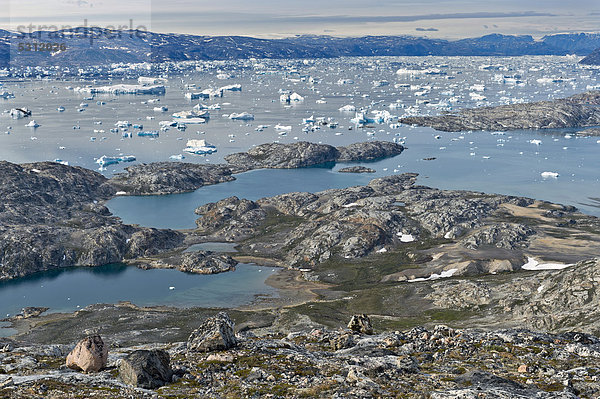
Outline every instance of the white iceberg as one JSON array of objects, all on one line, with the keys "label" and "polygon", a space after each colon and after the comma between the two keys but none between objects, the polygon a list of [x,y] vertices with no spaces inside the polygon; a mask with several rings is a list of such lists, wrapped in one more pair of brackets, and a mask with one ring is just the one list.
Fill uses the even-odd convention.
[{"label": "white iceberg", "polygon": [[233,113],[229,115],[229,119],[236,120],[254,120],[254,115],[247,112],[244,112],[240,113]]},{"label": "white iceberg", "polygon": [[210,154],[216,152],[217,150],[216,146],[209,144],[203,139],[193,139],[186,142],[186,147],[182,150],[189,153],[198,154]]},{"label": "white iceberg", "polygon": [[545,179],[550,178],[555,178],[555,179],[559,177],[559,173],[555,172],[546,171],[541,173],[541,177]]}]

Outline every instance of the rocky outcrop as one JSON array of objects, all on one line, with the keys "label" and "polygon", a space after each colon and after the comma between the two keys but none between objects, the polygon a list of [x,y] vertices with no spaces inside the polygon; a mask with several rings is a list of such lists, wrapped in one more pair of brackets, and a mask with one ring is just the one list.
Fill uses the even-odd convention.
[{"label": "rocky outcrop", "polygon": [[[502,399],[523,398],[589,398],[598,396],[597,360],[600,355],[600,341],[596,336],[580,333],[548,334],[522,329],[456,329],[441,324],[430,328],[418,327],[366,336],[353,335],[347,330],[316,329],[285,334],[246,335],[233,350],[218,354],[188,351],[182,343],[155,345],[161,348],[169,348],[170,356],[163,350],[121,348],[119,372],[122,380],[135,387],[154,389],[167,383],[157,392],[137,391],[138,396],[193,397],[213,398],[228,397],[260,397],[275,394],[282,398],[311,397],[334,397],[355,398],[402,397],[469,398],[490,397]],[[53,370],[51,364],[55,356],[47,344],[25,347],[16,347],[13,352],[0,360],[0,367],[11,367],[11,382],[0,376],[0,397],[31,397],[33,392],[44,397],[66,397],[75,392],[84,397],[113,398],[130,398],[133,392],[109,372],[75,376]],[[332,350],[330,342],[344,342]],[[169,357],[176,360],[169,366]]]},{"label": "rocky outcrop", "polygon": [[172,231],[123,225],[120,220],[112,216],[106,207],[98,202],[111,198],[115,193],[115,189],[107,183],[107,179],[98,173],[86,169],[47,162],[18,165],[0,161],[0,199],[0,280],[14,278],[49,269],[70,266],[98,266],[140,256],[148,256],[179,245],[183,239],[182,234]]},{"label": "rocky outcrop", "polygon": [[178,162],[161,162],[136,165],[125,168],[125,172],[116,175],[108,181],[108,185],[116,192],[128,195],[155,195],[180,193],[192,191],[204,186],[235,180],[234,174],[262,168],[273,168],[282,169],[299,168],[337,162],[362,161],[369,161],[399,155],[405,148],[397,143],[382,141],[371,141],[352,144],[348,146],[336,148],[330,145],[305,142],[298,142],[289,144],[269,143],[256,146],[245,152],[231,154],[224,157],[228,164],[203,165]]},{"label": "rocky outcrop", "polygon": [[348,167],[345,167],[338,170],[339,173],[373,173],[377,172],[373,169],[362,166],[352,166]]},{"label": "rocky outcrop", "polygon": [[353,315],[347,326],[351,331],[361,334],[373,334],[373,329],[370,318],[365,314],[360,314],[358,315]]},{"label": "rocky outcrop", "polygon": [[237,345],[237,340],[234,331],[234,323],[225,312],[220,312],[216,316],[211,317],[204,321],[202,325],[191,334],[188,340],[187,349],[192,352],[209,352],[229,349]]},{"label": "rocky outcrop", "polygon": [[600,48],[598,48],[588,55],[582,59],[579,63],[585,65],[600,65]]},{"label": "rocky outcrop", "polygon": [[[233,197],[198,208],[197,232],[208,240],[240,242],[238,254],[278,260],[283,265],[301,269],[315,269],[319,266],[349,263],[376,262],[377,257],[396,257],[403,260],[404,270],[384,278],[384,282],[425,278],[452,270],[451,275],[470,275],[519,270],[527,261],[527,256],[556,256],[557,261],[566,256],[578,261],[593,256],[600,250],[599,219],[582,215],[572,208],[540,202],[525,198],[464,191],[441,190],[415,185],[416,174],[404,174],[375,179],[367,185],[312,193],[290,193],[253,201]],[[560,253],[553,248],[570,248],[567,237],[573,233],[583,245],[576,251],[571,250]],[[562,230],[563,237],[556,235]]]},{"label": "rocky outcrop", "polygon": [[437,130],[452,132],[474,130],[499,131],[530,129],[555,129],[594,126],[600,125],[600,92],[592,91],[562,99],[529,103],[505,105],[494,107],[483,107],[472,109],[463,109],[456,113],[448,113],[437,116],[418,116],[401,118],[400,122],[406,124],[431,127]]},{"label": "rocky outcrop", "polygon": [[234,180],[231,169],[225,165],[201,165],[189,163],[173,162],[156,162],[158,163],[143,164],[127,167],[124,172],[110,179],[110,184],[118,191],[122,191],[130,195],[146,195],[169,194],[193,191],[206,185],[210,185]]},{"label": "rocky outcrop", "polygon": [[79,342],[77,344],[73,350],[69,353],[66,359],[66,366],[73,369],[85,372],[98,372],[107,365],[108,355],[108,347],[99,335],[94,335],[85,338]]},{"label": "rocky outcrop", "polygon": [[165,385],[172,381],[173,371],[170,365],[170,356],[165,350],[137,350],[131,353],[121,360],[119,367],[119,377],[124,382],[135,387],[150,389],[155,389]]},{"label": "rocky outcrop", "polygon": [[577,132],[577,135],[583,137],[595,137],[600,136],[600,128],[589,128]]},{"label": "rocky outcrop", "polygon": [[338,147],[337,149],[339,154],[336,159],[337,162],[348,162],[371,161],[384,158],[392,157],[401,154],[404,149],[402,145],[393,142],[383,141],[368,141],[364,142],[354,143],[347,146]]},{"label": "rocky outcrop", "polygon": [[[507,281],[499,282],[489,279],[482,281],[475,281],[458,279],[453,281],[439,281],[431,285],[433,291],[426,296],[437,308],[448,309],[476,310],[484,307],[492,312],[488,314],[490,324],[499,324],[503,326],[524,326],[535,330],[568,331],[575,329],[592,333],[600,330],[600,315],[597,311],[600,301],[600,263],[598,259],[580,262],[563,270],[548,270],[524,277],[515,277]],[[489,317],[493,314],[498,317]]]},{"label": "rocky outcrop", "polygon": [[242,169],[273,168],[299,168],[335,162],[367,161],[399,155],[405,149],[402,145],[392,142],[374,141],[357,143],[344,147],[334,147],[330,145],[305,142],[300,142],[289,144],[272,143],[264,144],[254,147],[247,152],[232,154],[225,157],[228,163]]},{"label": "rocky outcrop", "polygon": [[238,262],[229,255],[214,253],[210,251],[193,251],[167,256],[161,255],[157,257],[143,258],[139,258],[125,262],[143,269],[150,269],[154,268],[163,269],[176,269],[186,273],[203,274],[216,274],[234,270]]}]

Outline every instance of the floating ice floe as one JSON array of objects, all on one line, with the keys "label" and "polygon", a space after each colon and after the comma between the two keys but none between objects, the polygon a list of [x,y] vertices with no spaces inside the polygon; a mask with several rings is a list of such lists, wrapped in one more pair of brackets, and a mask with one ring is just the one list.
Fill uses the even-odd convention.
[{"label": "floating ice floe", "polygon": [[190,111],[181,111],[173,114],[171,115],[175,118],[187,119],[196,118],[210,119],[210,114],[208,110],[198,110],[194,109]]},{"label": "floating ice floe", "polygon": [[174,160],[182,160],[186,157],[185,156],[181,154],[176,154],[178,155],[171,155],[169,158],[169,159]]},{"label": "floating ice floe", "polygon": [[292,130],[292,126],[286,126],[278,124],[274,126],[274,129],[280,131],[290,131]]},{"label": "floating ice floe", "polygon": [[31,120],[28,124],[24,125],[27,127],[38,128],[36,127],[42,126],[38,124],[35,120]]},{"label": "floating ice floe", "polygon": [[346,105],[340,108],[339,109],[340,112],[354,112],[356,111],[356,107],[353,105],[349,105],[351,104],[347,105]]},{"label": "floating ice floe", "polygon": [[203,139],[193,139],[187,141],[186,146],[183,151],[190,153],[202,155],[203,154],[210,154],[216,152],[217,150],[216,146],[209,144]]},{"label": "floating ice floe", "polygon": [[117,164],[121,162],[131,162],[136,160],[135,156],[130,155],[128,156],[112,157],[104,155],[102,156],[96,160],[96,163],[102,168],[109,165],[113,164]]},{"label": "floating ice floe", "polygon": [[204,99],[208,99],[210,96],[207,94],[202,93],[198,92],[189,92],[184,95],[186,99],[191,100]]},{"label": "floating ice floe", "polygon": [[542,144],[542,141],[538,139],[531,139],[533,140],[529,140],[529,143],[536,145],[538,145],[538,146]]},{"label": "floating ice floe", "polygon": [[0,98],[3,99],[8,99],[15,98],[14,94],[10,92],[6,91],[0,91]]},{"label": "floating ice floe", "polygon": [[168,107],[164,106],[159,106],[161,107],[154,107],[153,110],[155,112],[166,112],[168,111]]},{"label": "floating ice floe", "polygon": [[119,84],[119,85],[93,87],[78,87],[74,89],[74,92],[92,94],[99,94],[101,93],[117,95],[122,94],[149,95],[164,95],[166,91],[165,86],[161,85],[146,86],[142,85]]},{"label": "floating ice floe", "polygon": [[22,119],[20,118],[31,116],[32,112],[27,108],[13,108],[9,111],[9,115],[14,119]]},{"label": "floating ice floe", "polygon": [[167,82],[166,79],[161,78],[145,77],[141,76],[139,77],[138,78],[138,83],[142,85],[154,85]]},{"label": "floating ice floe", "polygon": [[528,256],[528,262],[521,267],[524,270],[560,270],[575,265],[573,264],[551,263],[541,263],[534,258]]},{"label": "floating ice floe", "polygon": [[229,119],[236,120],[254,120],[254,115],[247,112],[244,112],[240,113],[232,113],[229,115]]},{"label": "floating ice floe", "polygon": [[439,274],[434,273],[429,276],[430,277],[424,278],[417,278],[410,280],[406,281],[409,282],[420,282],[425,281],[436,280],[442,278],[448,278],[453,276],[458,270],[459,269],[453,268],[455,269],[451,269],[444,271],[443,271]]},{"label": "floating ice floe", "polygon": [[549,178],[553,178],[555,179],[559,177],[559,173],[555,172],[546,171],[541,173],[541,177],[545,179]]}]

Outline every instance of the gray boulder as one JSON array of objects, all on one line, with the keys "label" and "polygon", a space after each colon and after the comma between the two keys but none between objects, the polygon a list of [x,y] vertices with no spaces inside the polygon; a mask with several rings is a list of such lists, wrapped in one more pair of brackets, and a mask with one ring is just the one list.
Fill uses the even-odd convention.
[{"label": "gray boulder", "polygon": [[173,372],[170,365],[170,358],[168,353],[163,350],[136,350],[121,360],[119,367],[119,376],[123,382],[136,387],[150,389],[154,389],[165,385],[172,381]]},{"label": "gray boulder", "polygon": [[188,351],[206,352],[222,350],[227,350],[237,345],[237,340],[234,333],[234,323],[225,312],[219,312],[216,316],[208,318],[199,328],[192,332],[188,340]]}]

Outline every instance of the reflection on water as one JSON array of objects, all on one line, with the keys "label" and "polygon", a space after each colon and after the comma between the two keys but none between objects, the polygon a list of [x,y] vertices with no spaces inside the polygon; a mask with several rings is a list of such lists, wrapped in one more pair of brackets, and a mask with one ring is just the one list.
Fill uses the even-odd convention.
[{"label": "reflection on water", "polygon": [[277,295],[276,290],[266,285],[264,280],[276,270],[272,268],[266,268],[248,264],[239,264],[235,271],[213,275],[188,274],[174,270],[144,270],[120,264],[91,268],[75,267],[39,273],[26,277],[0,283],[0,313],[2,317],[19,313],[23,307],[32,306],[50,307],[50,312],[71,311],[96,303],[115,303],[119,301],[130,301],[140,306],[167,305],[179,307],[199,306],[204,307],[234,307],[249,303],[259,294],[272,296]]}]

